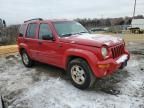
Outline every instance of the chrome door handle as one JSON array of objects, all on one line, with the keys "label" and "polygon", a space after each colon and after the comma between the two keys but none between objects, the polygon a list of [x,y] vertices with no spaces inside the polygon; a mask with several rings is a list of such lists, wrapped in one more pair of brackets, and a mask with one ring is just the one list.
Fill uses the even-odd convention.
[{"label": "chrome door handle", "polygon": [[40,45],[43,43],[40,41],[37,43]]}]

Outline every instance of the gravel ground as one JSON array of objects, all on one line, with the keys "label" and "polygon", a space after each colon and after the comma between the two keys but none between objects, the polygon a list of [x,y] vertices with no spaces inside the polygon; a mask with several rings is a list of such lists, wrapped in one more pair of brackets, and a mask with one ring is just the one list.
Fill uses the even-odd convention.
[{"label": "gravel ground", "polygon": [[58,68],[54,67],[44,64],[37,63],[33,68],[28,68],[24,67],[18,54],[11,55],[4,57],[0,57],[0,94],[2,95],[6,105],[9,108],[144,108],[144,44],[133,43],[129,43],[128,48],[131,53],[131,58],[126,68],[118,71],[111,76],[101,79],[97,80],[92,88],[83,91],[76,88],[72,86],[70,82],[67,78],[64,71]]}]

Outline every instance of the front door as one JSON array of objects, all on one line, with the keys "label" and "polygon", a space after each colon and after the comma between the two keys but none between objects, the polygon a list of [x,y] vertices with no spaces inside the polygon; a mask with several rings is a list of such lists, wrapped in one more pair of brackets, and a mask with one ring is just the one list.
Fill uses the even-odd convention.
[{"label": "front door", "polygon": [[39,37],[38,44],[38,52],[39,50],[38,56],[41,62],[42,62],[55,65],[58,66],[60,65],[60,62],[59,62],[61,58],[60,59],[60,54],[58,52],[59,48],[58,46],[58,42],[52,39],[54,39],[54,38],[50,29],[49,25],[46,23],[41,23],[39,27],[39,32],[38,36],[39,34],[38,39]]}]

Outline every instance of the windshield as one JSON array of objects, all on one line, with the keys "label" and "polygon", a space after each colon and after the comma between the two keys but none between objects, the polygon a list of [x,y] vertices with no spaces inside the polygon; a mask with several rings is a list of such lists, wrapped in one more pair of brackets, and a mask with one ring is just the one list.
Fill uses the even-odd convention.
[{"label": "windshield", "polygon": [[62,37],[70,36],[76,34],[88,33],[88,32],[80,23],[73,21],[60,21],[58,22],[54,22],[54,25],[59,36]]}]

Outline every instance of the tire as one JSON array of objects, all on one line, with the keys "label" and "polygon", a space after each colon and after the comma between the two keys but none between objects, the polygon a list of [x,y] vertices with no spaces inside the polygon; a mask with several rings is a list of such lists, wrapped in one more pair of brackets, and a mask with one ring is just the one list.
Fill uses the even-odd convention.
[{"label": "tire", "polygon": [[87,62],[84,60],[80,58],[76,58],[78,59],[75,59],[69,62],[67,72],[68,70],[68,75],[73,85],[77,88],[83,90],[88,88],[92,86],[95,80],[96,79],[92,73],[92,72]]},{"label": "tire", "polygon": [[32,67],[34,63],[34,62],[29,56],[25,50],[22,50],[21,55],[22,60],[23,64],[27,67]]}]

